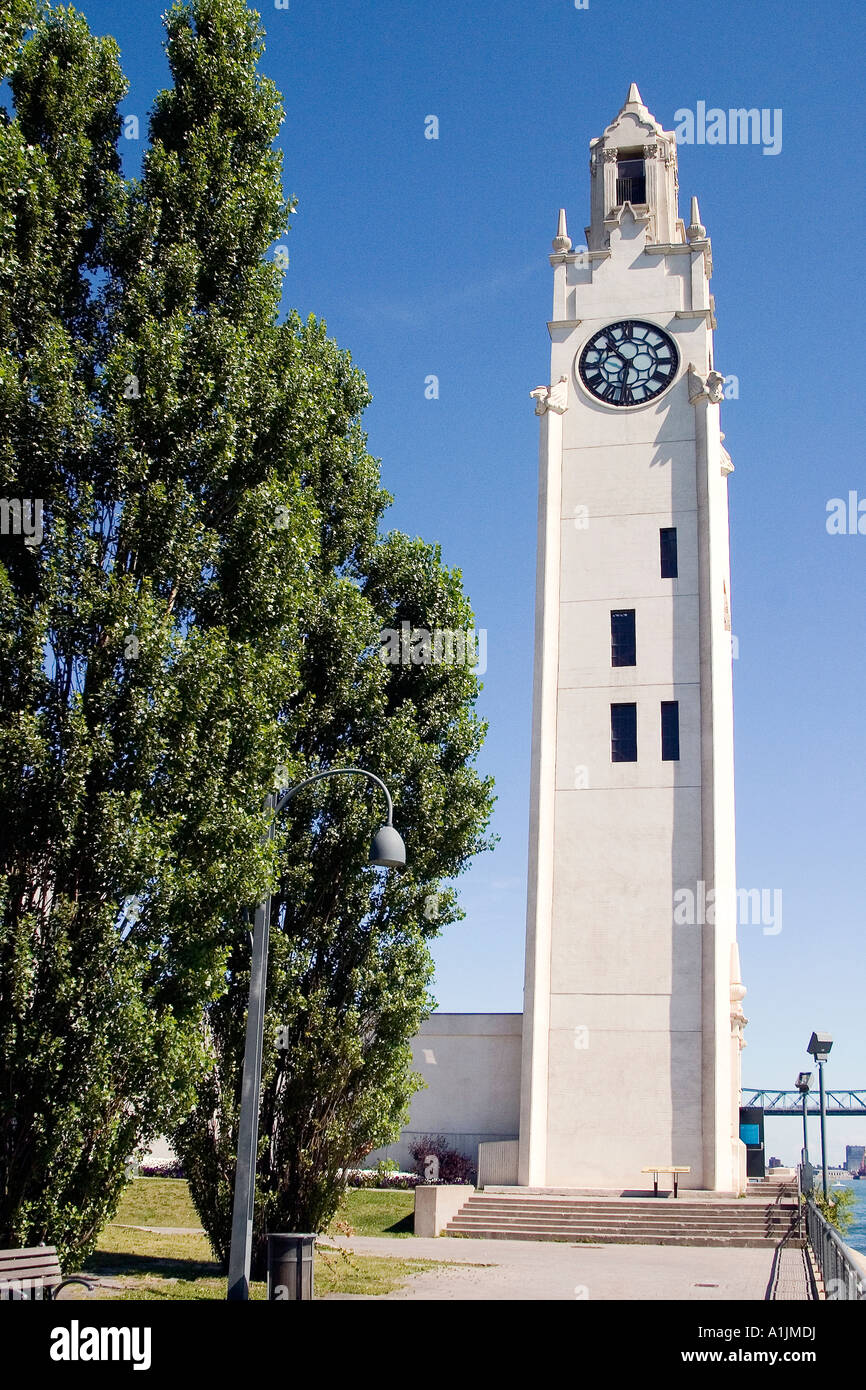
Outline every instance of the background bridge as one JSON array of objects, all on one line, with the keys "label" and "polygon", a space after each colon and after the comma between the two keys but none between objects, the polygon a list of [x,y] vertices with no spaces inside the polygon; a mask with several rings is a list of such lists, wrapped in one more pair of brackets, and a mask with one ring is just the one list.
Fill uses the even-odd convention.
[{"label": "background bridge", "polygon": [[[803,1094],[797,1090],[751,1090],[743,1087],[741,1104],[745,1107],[763,1108],[766,1116],[782,1116],[803,1117]],[[866,1090],[827,1090],[826,1094],[826,1116],[841,1115],[866,1117]],[[814,1095],[814,1105],[807,1102],[806,1115],[820,1115],[819,1095],[809,1091],[809,1101]]]}]

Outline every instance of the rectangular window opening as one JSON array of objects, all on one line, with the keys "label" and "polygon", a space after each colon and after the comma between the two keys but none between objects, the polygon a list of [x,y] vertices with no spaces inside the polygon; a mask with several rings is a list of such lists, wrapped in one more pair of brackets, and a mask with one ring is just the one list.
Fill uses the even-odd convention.
[{"label": "rectangular window opening", "polygon": [[669,527],[660,529],[660,572],[662,578],[678,578],[677,535],[677,527]]},{"label": "rectangular window opening", "polygon": [[612,703],[611,708],[611,762],[626,762],[637,761],[637,703]]},{"label": "rectangular window opening", "polygon": [[646,204],[646,188],[645,159],[640,157],[617,158],[616,201],[620,205],[627,201],[636,204]]},{"label": "rectangular window opening", "polygon": [[679,720],[679,707],[677,701],[663,701],[661,705],[661,760],[670,761],[680,760]]},{"label": "rectangular window opening", "polygon": [[636,643],[635,610],[613,610],[611,614],[611,666],[636,666]]}]

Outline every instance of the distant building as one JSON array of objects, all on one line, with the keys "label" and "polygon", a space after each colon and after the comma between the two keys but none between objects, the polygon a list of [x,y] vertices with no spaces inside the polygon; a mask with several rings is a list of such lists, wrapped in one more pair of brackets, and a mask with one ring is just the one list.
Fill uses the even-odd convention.
[{"label": "distant building", "polygon": [[783,1166],[782,1161],[774,1156],[769,1158],[768,1165],[769,1168],[777,1168]]},{"label": "distant building", "polygon": [[862,1145],[846,1145],[846,1151],[845,1168],[850,1172],[858,1172],[863,1165],[866,1158],[866,1146]]}]

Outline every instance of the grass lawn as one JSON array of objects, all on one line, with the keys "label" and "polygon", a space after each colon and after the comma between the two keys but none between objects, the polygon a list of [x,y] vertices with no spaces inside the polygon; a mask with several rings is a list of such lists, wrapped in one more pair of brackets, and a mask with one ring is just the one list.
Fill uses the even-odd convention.
[{"label": "grass lawn", "polygon": [[122,1224],[175,1227],[199,1228],[201,1223],[190,1196],[187,1182],[181,1179],[145,1178],[135,1178],[124,1192],[114,1222]]},{"label": "grass lawn", "polygon": [[[185,1299],[225,1299],[226,1282],[204,1233],[165,1233],[133,1229],[138,1226],[185,1228],[199,1228],[199,1220],[184,1180],[138,1178],[127,1187],[115,1217],[102,1232],[96,1252],[87,1262],[84,1270],[100,1277],[101,1285],[91,1297],[122,1300]],[[386,1294],[399,1286],[414,1274],[436,1266],[436,1261],[354,1254],[348,1260],[337,1254],[320,1251],[316,1254],[315,1285],[317,1298],[329,1293]],[[412,1191],[375,1191],[355,1189],[348,1192],[339,1214],[360,1235],[410,1236],[414,1199]],[[264,1282],[251,1285],[251,1298],[264,1299],[267,1291]]]},{"label": "grass lawn", "polygon": [[357,1235],[374,1236],[406,1237],[414,1235],[414,1191],[394,1189],[382,1190],[372,1189],[348,1189],[338,1214],[338,1218],[345,1220],[352,1226]]}]

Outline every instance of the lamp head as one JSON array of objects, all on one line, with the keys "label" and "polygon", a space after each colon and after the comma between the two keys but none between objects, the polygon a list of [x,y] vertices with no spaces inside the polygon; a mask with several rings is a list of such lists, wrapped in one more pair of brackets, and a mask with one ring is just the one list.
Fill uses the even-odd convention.
[{"label": "lamp head", "polygon": [[385,824],[380,827],[373,837],[370,850],[369,862],[374,865],[389,868],[402,869],[406,868],[406,848],[401,836],[391,824]]},{"label": "lamp head", "polygon": [[811,1080],[811,1072],[802,1072],[798,1074],[796,1083],[797,1087],[803,1094],[810,1090]]},{"label": "lamp head", "polygon": [[807,1046],[807,1050],[814,1058],[816,1062],[826,1062],[833,1044],[832,1036],[827,1033],[823,1033],[813,1032]]}]

